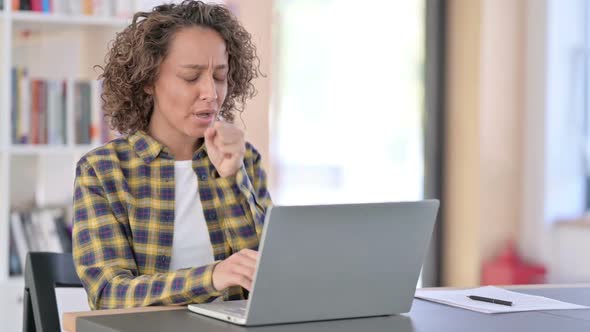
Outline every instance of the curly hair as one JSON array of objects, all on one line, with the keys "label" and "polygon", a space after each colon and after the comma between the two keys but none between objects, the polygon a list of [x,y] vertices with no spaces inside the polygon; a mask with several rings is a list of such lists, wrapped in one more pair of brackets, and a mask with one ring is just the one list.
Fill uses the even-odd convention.
[{"label": "curly hair", "polygon": [[166,56],[170,43],[176,32],[183,28],[197,26],[210,28],[218,32],[225,42],[228,55],[228,93],[220,111],[222,118],[233,123],[235,111],[243,112],[246,100],[253,97],[257,92],[252,82],[260,73],[260,60],[257,55],[251,36],[228,9],[220,5],[208,4],[201,1],[186,0],[179,4],[168,4],[157,6],[150,12],[139,12],[134,15],[132,23],[121,32],[116,35],[105,58],[105,66],[95,66],[103,70],[98,78],[103,80],[102,100],[106,119],[112,129],[122,134],[129,134],[139,130],[146,131],[153,111],[154,101],[152,96],[144,91],[146,87],[152,86],[158,76],[158,68]]}]

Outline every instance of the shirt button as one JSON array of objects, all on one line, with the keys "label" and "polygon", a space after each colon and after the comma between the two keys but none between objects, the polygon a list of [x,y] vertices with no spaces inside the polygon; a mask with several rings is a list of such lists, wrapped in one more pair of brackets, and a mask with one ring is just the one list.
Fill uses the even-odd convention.
[{"label": "shirt button", "polygon": [[202,174],[201,176],[200,174],[200,179],[202,180],[206,180],[207,179],[207,175],[206,174]]},{"label": "shirt button", "polygon": [[216,214],[211,212],[211,213],[208,214],[208,219],[209,219],[211,220],[216,218]]},{"label": "shirt button", "polygon": [[202,151],[197,154],[197,158],[200,159],[203,157],[203,152]]}]

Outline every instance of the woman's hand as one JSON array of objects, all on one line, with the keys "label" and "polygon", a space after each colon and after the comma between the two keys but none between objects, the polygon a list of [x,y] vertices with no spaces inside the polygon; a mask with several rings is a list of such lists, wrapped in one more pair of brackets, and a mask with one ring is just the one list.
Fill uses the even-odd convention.
[{"label": "woman's hand", "polygon": [[215,122],[213,126],[207,129],[204,136],[208,156],[214,166],[221,177],[227,177],[235,175],[242,165],[245,152],[245,143],[244,132],[240,129],[232,124],[223,122]]},{"label": "woman's hand", "polygon": [[232,286],[240,286],[249,291],[251,291],[254,274],[258,257],[258,252],[250,249],[243,249],[217,264],[214,269],[212,277],[213,281],[213,285],[216,290],[220,291]]}]

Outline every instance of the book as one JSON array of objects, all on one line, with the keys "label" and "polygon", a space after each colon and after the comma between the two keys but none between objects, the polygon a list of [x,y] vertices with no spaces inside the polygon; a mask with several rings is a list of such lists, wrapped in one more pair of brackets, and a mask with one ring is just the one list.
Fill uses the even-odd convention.
[{"label": "book", "polygon": [[[12,0],[11,4],[13,11],[31,11],[41,13],[67,15],[77,16],[78,15],[109,17],[113,17],[130,18],[134,11],[134,0]],[[0,0],[0,10],[4,2],[8,3],[9,0]]]},{"label": "book", "polygon": [[19,142],[24,144],[29,143],[30,137],[31,111],[31,106],[30,95],[31,91],[30,86],[30,79],[28,75],[28,71],[22,67],[17,70],[18,79],[18,83],[17,83],[19,87],[18,92],[19,108],[18,106],[19,114],[19,122],[18,126],[19,130]]},{"label": "book", "polygon": [[89,133],[90,139],[90,143],[94,145],[99,145],[102,141],[101,128],[103,125],[103,121],[102,102],[100,97],[102,89],[101,81],[95,81],[97,80],[91,82],[91,87],[90,96],[91,100],[90,111],[90,128]]},{"label": "book", "polygon": [[31,0],[19,0],[21,1],[17,1],[18,5],[18,7],[14,9],[19,10],[32,10],[32,5]]},{"label": "book", "polygon": [[20,214],[17,212],[11,212],[10,226],[11,234],[13,238],[16,253],[22,263],[26,261],[26,255],[29,250],[29,245],[25,233],[24,226],[22,222]]},{"label": "book", "polygon": [[52,0],[41,0],[41,6],[42,12],[47,13],[48,13],[52,12],[51,3]]},{"label": "book", "polygon": [[18,144],[20,135],[18,126],[19,120],[19,114],[20,110],[19,109],[20,103],[18,102],[19,98],[18,75],[18,68],[11,68],[11,89],[12,93],[11,98],[11,116],[12,144]]},{"label": "book", "polygon": [[52,0],[51,3],[51,7],[50,9],[51,13],[64,15],[69,13],[68,6],[66,0]]},{"label": "book", "polygon": [[40,121],[40,107],[39,103],[40,87],[40,81],[34,78],[31,82],[31,113],[30,111],[31,116],[30,139],[30,143],[34,144],[38,144],[40,140],[39,138],[40,126],[41,126]]},{"label": "book", "polygon": [[9,275],[13,276],[22,274],[22,268],[21,259],[18,254],[15,241],[11,230],[9,241]]},{"label": "book", "polygon": [[67,115],[66,106],[66,102],[65,83],[62,81],[53,80],[48,82],[48,116],[49,120],[48,125],[48,144],[66,144],[66,113]]},{"label": "book", "polygon": [[10,232],[11,250],[9,259],[11,264],[10,268],[17,275],[22,269],[22,265],[18,264],[26,261],[26,256],[29,251],[58,252],[71,252],[72,248],[72,244],[70,228],[66,220],[66,207],[47,207],[45,208],[34,208],[27,210],[12,211],[10,215]]},{"label": "book", "polygon": [[15,144],[39,144],[62,145],[68,143],[68,94],[73,93],[73,101],[74,135],[73,140],[75,144],[90,144],[97,145],[106,142],[115,137],[113,133],[109,132],[104,118],[103,103],[101,99],[102,89],[102,83],[95,80],[83,80],[69,81],[73,84],[68,84],[67,80],[50,80],[42,78],[29,76],[26,68],[14,67],[11,71],[12,98],[11,119],[11,141]]},{"label": "book", "polygon": [[39,104],[39,133],[38,135],[39,139],[38,144],[47,144],[47,130],[48,126],[47,107],[47,81],[39,80],[39,95],[37,96]]},{"label": "book", "polygon": [[43,10],[42,4],[42,0],[30,0],[30,10],[38,12],[42,12]]},{"label": "book", "polygon": [[120,18],[131,18],[134,12],[133,3],[131,0],[119,0],[114,2],[114,6],[113,11],[114,16]]},{"label": "book", "polygon": [[[90,81],[76,81],[74,84],[74,108],[75,120],[76,144],[91,144],[92,118],[93,109],[92,92],[92,85]],[[99,133],[98,128],[96,128],[96,132]],[[99,104],[94,106],[100,107]]]}]

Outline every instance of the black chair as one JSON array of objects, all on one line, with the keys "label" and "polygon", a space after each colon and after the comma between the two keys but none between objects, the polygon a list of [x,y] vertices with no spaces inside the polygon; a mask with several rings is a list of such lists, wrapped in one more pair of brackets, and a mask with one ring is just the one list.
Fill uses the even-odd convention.
[{"label": "black chair", "polygon": [[72,255],[71,253],[58,253],[32,252],[27,255],[25,269],[25,284],[23,306],[24,304],[23,317],[23,332],[50,332],[61,331],[57,303],[55,293],[55,287],[83,287],[75,271]]}]

